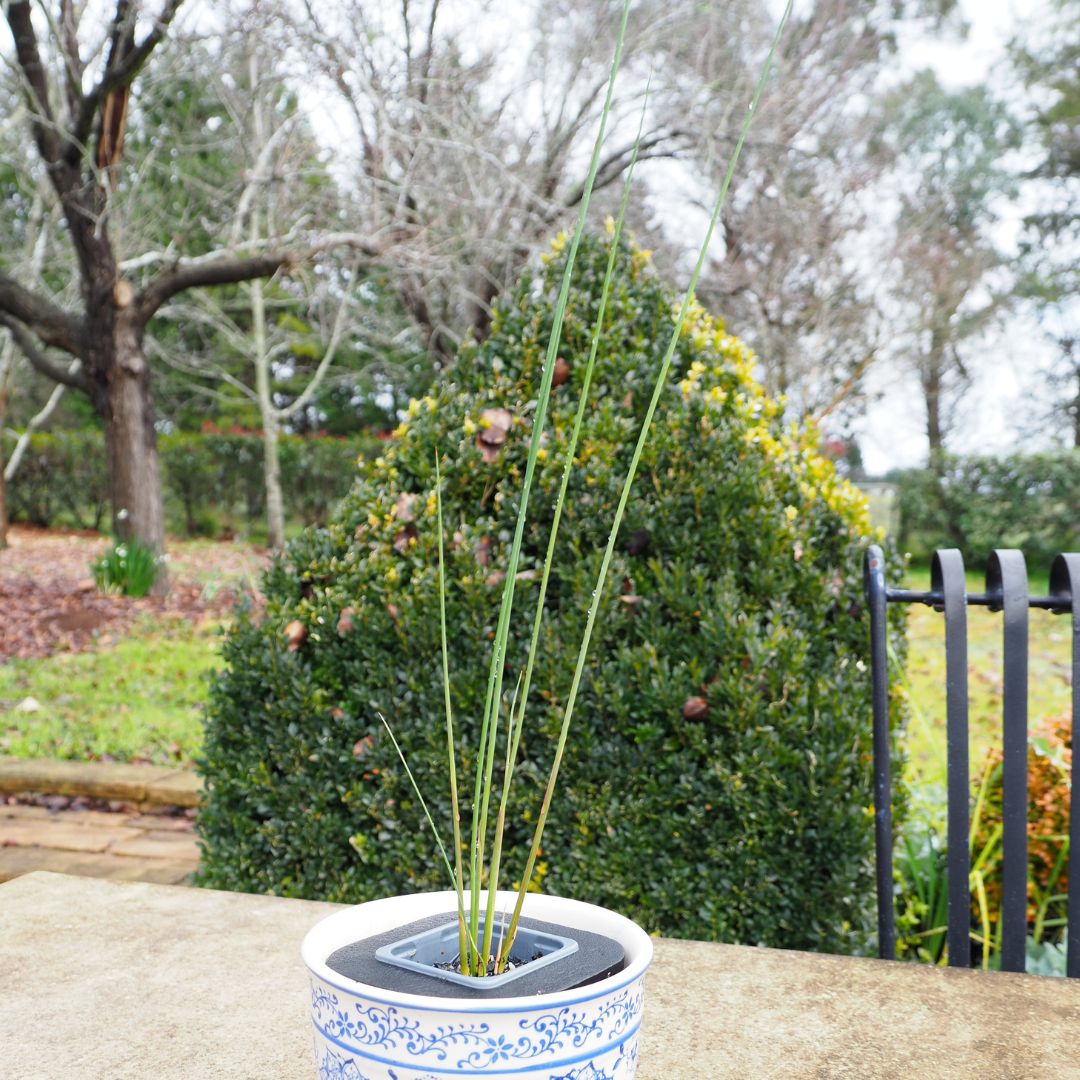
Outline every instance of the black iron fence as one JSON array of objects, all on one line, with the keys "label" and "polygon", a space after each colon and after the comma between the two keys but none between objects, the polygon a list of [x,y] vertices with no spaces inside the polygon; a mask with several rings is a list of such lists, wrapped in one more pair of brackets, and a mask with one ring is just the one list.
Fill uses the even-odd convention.
[{"label": "black iron fence", "polygon": [[[952,548],[934,552],[929,593],[887,586],[885,557],[880,546],[869,547],[864,562],[864,583],[870,612],[873,695],[873,729],[879,954],[883,958],[895,958],[896,938],[893,892],[893,846],[886,610],[889,603],[923,603],[943,613],[945,622],[947,795],[947,941],[949,966],[967,967],[971,964],[970,894],[967,607],[982,606],[1003,614],[1002,788],[1003,792],[1001,947],[1001,970],[1024,971],[1027,921],[1028,609],[1037,607],[1061,615],[1071,614],[1072,642],[1071,674],[1073,730],[1080,711],[1080,554],[1058,554],[1052,563],[1048,596],[1029,596],[1025,556],[1018,550],[994,550],[987,563],[985,592],[967,593],[962,553]],[[1071,882],[1067,902],[1067,976],[1080,978],[1080,875]],[[1072,797],[1069,822],[1070,856],[1073,838],[1080,844],[1080,798]],[[1078,791],[1080,755],[1074,752],[1072,760],[1072,792]]]}]

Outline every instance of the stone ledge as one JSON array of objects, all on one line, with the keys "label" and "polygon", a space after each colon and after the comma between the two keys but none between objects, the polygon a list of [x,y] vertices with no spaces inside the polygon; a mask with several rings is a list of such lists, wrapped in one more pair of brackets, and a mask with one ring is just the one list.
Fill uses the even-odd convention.
[{"label": "stone ledge", "polygon": [[7,794],[34,792],[53,795],[82,796],[144,804],[196,807],[201,798],[202,782],[195,773],[186,769],[144,765],[40,759],[27,760],[5,757],[0,759],[0,793]]},{"label": "stone ledge", "polygon": [[0,884],[26,874],[41,871],[118,881],[147,882],[168,885],[185,885],[198,865],[194,860],[185,859],[143,858],[105,853],[78,852],[38,847],[1,847],[0,852]]}]

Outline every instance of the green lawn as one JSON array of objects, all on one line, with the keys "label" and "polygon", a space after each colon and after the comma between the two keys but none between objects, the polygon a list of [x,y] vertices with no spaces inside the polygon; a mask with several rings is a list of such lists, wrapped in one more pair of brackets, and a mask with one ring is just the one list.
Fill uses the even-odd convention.
[{"label": "green lawn", "polygon": [[[907,744],[910,756],[908,777],[914,788],[943,792],[945,781],[945,669],[943,616],[924,605],[912,605],[909,610],[909,653],[907,670],[912,712]],[[969,708],[971,771],[974,777],[988,748],[1001,741],[1001,614],[975,607],[968,610],[969,658]],[[1071,629],[1068,618],[1033,609],[1029,614],[1029,730],[1036,730],[1042,721],[1067,714],[1070,703]],[[929,570],[912,570],[908,576],[907,587],[923,590],[930,588]],[[971,593],[986,590],[983,576],[969,573],[967,587]],[[1032,592],[1045,595],[1046,579],[1031,581]]]},{"label": "green lawn", "polygon": [[[217,661],[217,627],[211,623],[195,627],[183,621],[145,621],[113,645],[77,654],[60,654],[44,659],[12,661],[0,667],[0,753],[22,757],[97,758],[107,754],[120,761],[149,760],[158,763],[188,762],[199,752],[202,736],[201,708],[206,695],[206,677]],[[27,712],[29,698],[39,707]]]}]

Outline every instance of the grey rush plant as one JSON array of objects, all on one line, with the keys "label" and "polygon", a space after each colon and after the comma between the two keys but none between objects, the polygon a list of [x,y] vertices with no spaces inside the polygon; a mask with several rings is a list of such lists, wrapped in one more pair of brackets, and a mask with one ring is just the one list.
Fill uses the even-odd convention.
[{"label": "grey rush plant", "polygon": [[[441,654],[454,851],[452,862],[402,749],[385,719],[381,717],[432,832],[457,896],[460,971],[477,977],[505,972],[518,928],[524,901],[540,853],[544,830],[568,740],[599,605],[632,486],[707,254],[749,127],[762,94],[793,0],[786,2],[719,191],[653,387],[653,391],[620,492],[576,656],[571,684],[562,710],[558,739],[512,913],[492,954],[506,812],[540,638],[545,601],[560,521],[586,407],[641,135],[640,125],[625,179],[579,400],[567,449],[543,566],[528,651],[506,714],[503,768],[495,822],[489,826],[502,712],[505,661],[528,504],[541,447],[576,256],[585,227],[590,198],[598,169],[628,22],[630,0],[625,0],[597,133],[558,296],[533,414],[532,433],[493,643],[475,770],[469,842],[468,888],[465,877],[460,795],[458,784],[446,626],[446,591],[441,490],[442,474],[437,451],[435,457]],[[485,877],[489,889],[482,917],[481,893]]]}]

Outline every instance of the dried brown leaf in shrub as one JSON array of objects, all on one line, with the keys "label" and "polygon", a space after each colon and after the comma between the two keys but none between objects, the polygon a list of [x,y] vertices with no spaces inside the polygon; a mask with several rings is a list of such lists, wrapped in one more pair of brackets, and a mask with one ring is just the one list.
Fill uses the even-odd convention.
[{"label": "dried brown leaf in shrub", "polygon": [[414,508],[418,498],[417,494],[411,493],[402,493],[398,496],[393,512],[397,519],[404,524],[410,523],[415,520],[415,515]]},{"label": "dried brown leaf in shrub", "polygon": [[705,719],[708,714],[708,703],[706,699],[700,696],[692,696],[685,701],[682,711],[682,715],[686,720],[697,721]]},{"label": "dried brown leaf in shrub", "polygon": [[506,441],[512,424],[512,414],[506,408],[487,408],[480,415],[480,429],[476,441],[485,462],[490,464],[497,459],[500,449]]},{"label": "dried brown leaf in shrub", "polygon": [[418,535],[418,531],[415,525],[409,524],[399,530],[394,539],[393,544],[394,550],[403,555],[410,547],[414,545]]},{"label": "dried brown leaf in shrub", "polygon": [[306,639],[308,632],[304,623],[298,620],[293,620],[288,623],[284,629],[284,633],[287,643],[287,647],[288,651],[293,652],[297,651]]}]

